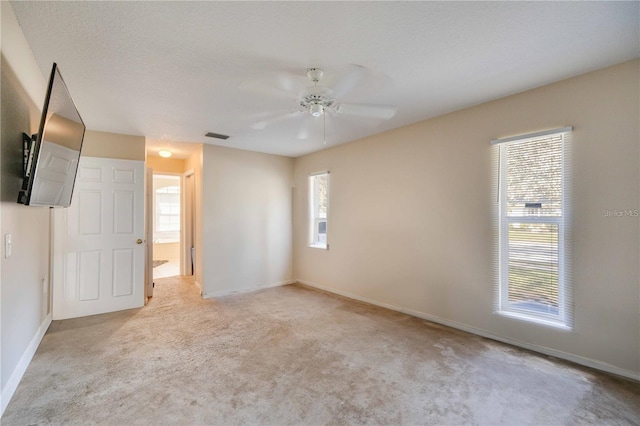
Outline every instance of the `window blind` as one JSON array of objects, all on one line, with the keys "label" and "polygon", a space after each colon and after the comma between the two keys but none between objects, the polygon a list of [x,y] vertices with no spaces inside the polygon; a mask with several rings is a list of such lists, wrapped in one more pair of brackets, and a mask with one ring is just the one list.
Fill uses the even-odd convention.
[{"label": "window blind", "polygon": [[507,144],[505,157],[507,164],[506,178],[507,182],[506,206],[508,216],[562,216],[562,134],[524,142]]}]

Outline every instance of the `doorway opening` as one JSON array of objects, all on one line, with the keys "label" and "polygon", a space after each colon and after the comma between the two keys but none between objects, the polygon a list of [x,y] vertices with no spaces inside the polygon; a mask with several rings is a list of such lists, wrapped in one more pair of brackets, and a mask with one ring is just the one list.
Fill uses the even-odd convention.
[{"label": "doorway opening", "polygon": [[181,176],[168,174],[153,173],[153,279],[180,275],[181,243]]}]

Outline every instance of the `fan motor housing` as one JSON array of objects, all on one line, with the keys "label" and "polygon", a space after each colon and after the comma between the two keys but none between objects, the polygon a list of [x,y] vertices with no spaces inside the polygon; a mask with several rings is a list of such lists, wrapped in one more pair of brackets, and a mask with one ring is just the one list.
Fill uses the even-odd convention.
[{"label": "fan motor housing", "polygon": [[312,105],[320,105],[324,108],[331,107],[335,101],[332,97],[332,90],[326,87],[322,86],[311,86],[304,89],[300,94],[300,106],[308,110]]}]

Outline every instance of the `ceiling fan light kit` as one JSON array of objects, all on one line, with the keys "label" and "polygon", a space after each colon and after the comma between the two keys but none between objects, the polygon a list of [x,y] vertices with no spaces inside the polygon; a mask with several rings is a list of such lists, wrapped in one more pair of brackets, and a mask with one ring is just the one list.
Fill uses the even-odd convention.
[{"label": "ceiling fan light kit", "polygon": [[324,113],[324,106],[321,104],[310,104],[309,107],[309,111],[312,117],[319,117],[323,115]]}]

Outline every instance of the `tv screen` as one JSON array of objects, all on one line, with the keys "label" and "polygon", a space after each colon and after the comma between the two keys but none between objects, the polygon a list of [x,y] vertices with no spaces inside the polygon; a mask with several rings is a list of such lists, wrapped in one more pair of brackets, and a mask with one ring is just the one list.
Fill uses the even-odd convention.
[{"label": "tv screen", "polygon": [[27,205],[42,206],[57,206],[66,207],[70,205],[74,187],[82,145],[86,128],[76,108],[58,68],[55,62],[52,68],[38,133],[32,137],[25,153],[25,175],[22,189],[17,202]]}]

